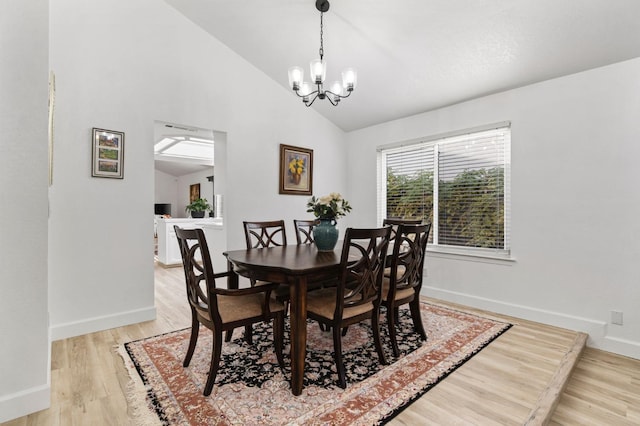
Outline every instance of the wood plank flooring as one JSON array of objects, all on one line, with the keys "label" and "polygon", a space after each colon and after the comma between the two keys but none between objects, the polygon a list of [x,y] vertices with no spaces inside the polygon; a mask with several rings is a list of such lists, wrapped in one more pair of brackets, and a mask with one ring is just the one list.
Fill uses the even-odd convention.
[{"label": "wood plank flooring", "polygon": [[[484,314],[512,322],[514,326],[392,420],[391,425],[521,425],[526,422],[540,397],[554,379],[577,336],[575,332],[484,312]],[[114,348],[126,342],[190,326],[190,319],[184,289],[182,268],[156,268],[156,305],[158,316],[157,320],[52,342],[52,395],[51,408],[2,424],[8,426],[134,425],[132,411],[125,398],[129,379],[122,360]],[[553,425],[640,425],[640,361],[587,348],[576,365],[549,423]],[[434,300],[429,301],[472,312],[483,312]]]}]

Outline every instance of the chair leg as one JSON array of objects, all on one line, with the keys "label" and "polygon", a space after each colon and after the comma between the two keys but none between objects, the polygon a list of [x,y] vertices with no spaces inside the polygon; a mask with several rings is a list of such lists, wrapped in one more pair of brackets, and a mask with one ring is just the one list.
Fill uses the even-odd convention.
[{"label": "chair leg", "polygon": [[229,342],[231,341],[232,333],[233,335],[233,330],[227,330],[225,333],[225,342]]},{"label": "chair leg", "polygon": [[248,344],[252,344],[252,325],[246,325],[245,328],[245,340]]},{"label": "chair leg", "polygon": [[380,364],[385,365],[387,364],[387,361],[383,351],[380,335],[379,318],[380,313],[379,308],[373,310],[371,320],[374,338],[375,347],[379,357]]},{"label": "chair leg", "polygon": [[349,328],[347,325],[346,328],[345,326],[342,330],[342,335],[343,337],[346,336],[347,333]]},{"label": "chair leg", "polygon": [[346,376],[345,369],[342,358],[341,337],[341,332],[340,327],[334,325],[333,329],[334,351],[334,356],[338,377],[338,383],[341,388],[344,389],[346,388]]},{"label": "chair leg", "polygon": [[427,341],[427,336],[422,322],[422,318],[420,308],[420,304],[417,294],[414,299],[410,303],[410,309],[415,329],[423,340]]},{"label": "chair leg", "polygon": [[283,347],[284,325],[284,313],[280,314],[277,314],[274,319],[273,322],[274,340],[275,350],[279,366],[284,369]]},{"label": "chair leg", "polygon": [[396,329],[396,324],[397,322],[392,305],[387,305],[387,316],[388,330],[394,357],[399,357],[399,350],[397,342]]},{"label": "chair leg", "polygon": [[196,316],[193,312],[192,315],[192,323],[190,340],[188,349],[183,362],[183,367],[188,367],[194,352],[198,338],[199,332],[199,322]]},{"label": "chair leg", "polygon": [[203,394],[204,396],[208,396],[211,394],[212,390],[215,380],[221,357],[222,341],[222,331],[216,330],[212,331],[213,335],[213,340],[211,362],[207,380]]}]

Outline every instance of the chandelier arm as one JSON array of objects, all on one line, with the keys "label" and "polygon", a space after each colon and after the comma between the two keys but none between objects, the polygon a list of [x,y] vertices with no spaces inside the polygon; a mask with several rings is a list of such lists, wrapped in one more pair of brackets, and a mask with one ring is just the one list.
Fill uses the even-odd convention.
[{"label": "chandelier arm", "polygon": [[318,97],[318,95],[317,91],[315,91],[311,93],[316,93],[316,94],[311,101],[312,102],[306,103],[305,101],[305,105],[308,107],[310,107],[315,101]]},{"label": "chandelier arm", "polygon": [[[329,101],[333,106],[337,106],[338,104],[338,102],[336,102],[330,97],[332,96],[326,96],[326,99],[329,100]],[[330,92],[326,92],[324,93],[328,93]]]},{"label": "chandelier arm", "polygon": [[299,94],[299,90],[294,90],[294,92],[297,96],[302,98],[307,97],[309,97],[315,94],[317,97],[318,91],[319,90],[316,90],[307,94],[308,95],[301,95]]},{"label": "chandelier arm", "polygon": [[348,91],[347,93],[349,94],[345,95],[342,95],[334,93],[328,90],[324,92],[326,93],[324,94],[331,94],[331,95],[339,97],[341,99],[349,97],[352,92],[353,91]]}]

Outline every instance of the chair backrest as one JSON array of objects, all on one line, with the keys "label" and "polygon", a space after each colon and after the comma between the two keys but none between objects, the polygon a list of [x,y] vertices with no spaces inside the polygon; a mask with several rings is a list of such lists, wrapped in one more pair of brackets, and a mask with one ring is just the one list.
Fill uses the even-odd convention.
[{"label": "chair backrest", "polygon": [[392,228],[390,239],[390,241],[394,241],[396,237],[397,231],[398,226],[404,224],[418,224],[422,223],[422,218],[412,219],[390,218],[384,218],[383,221],[383,226],[390,225]]},{"label": "chair backrest", "polygon": [[192,310],[200,310],[205,309],[209,311],[210,319],[220,318],[217,309],[214,273],[210,255],[205,235],[203,229],[182,229],[175,225],[174,228],[182,258],[185,277],[187,297]]},{"label": "chair backrest", "polygon": [[390,264],[391,268],[390,277],[391,282],[388,299],[394,300],[396,290],[400,288],[408,288],[413,287],[418,294],[422,283],[427,241],[428,241],[431,224],[414,225],[404,224],[400,224],[398,228]]},{"label": "chair backrest", "polygon": [[381,228],[363,229],[347,228],[344,239],[340,267],[340,279],[338,283],[336,310],[335,314],[341,316],[343,309],[373,302],[375,306],[380,304],[382,292],[382,282],[390,234],[390,226]]},{"label": "chair backrest", "polygon": [[287,245],[286,233],[284,220],[278,220],[274,221],[250,222],[243,221],[247,249],[256,248],[263,248]]},{"label": "chair backrest", "polygon": [[313,228],[320,223],[318,219],[310,220],[294,220],[294,227],[296,234],[297,245],[308,244],[314,243],[313,234]]}]

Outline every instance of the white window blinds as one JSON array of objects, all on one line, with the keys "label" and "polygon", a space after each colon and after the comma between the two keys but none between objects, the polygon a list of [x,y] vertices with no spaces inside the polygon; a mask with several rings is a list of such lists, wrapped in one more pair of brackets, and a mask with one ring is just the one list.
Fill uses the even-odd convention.
[{"label": "white window blinds", "polygon": [[475,250],[489,250],[503,253],[509,251],[509,223],[510,217],[509,188],[510,128],[506,126],[493,129],[473,132],[382,150],[380,158],[380,221],[384,218],[419,218],[432,223],[431,241],[433,245]]}]

